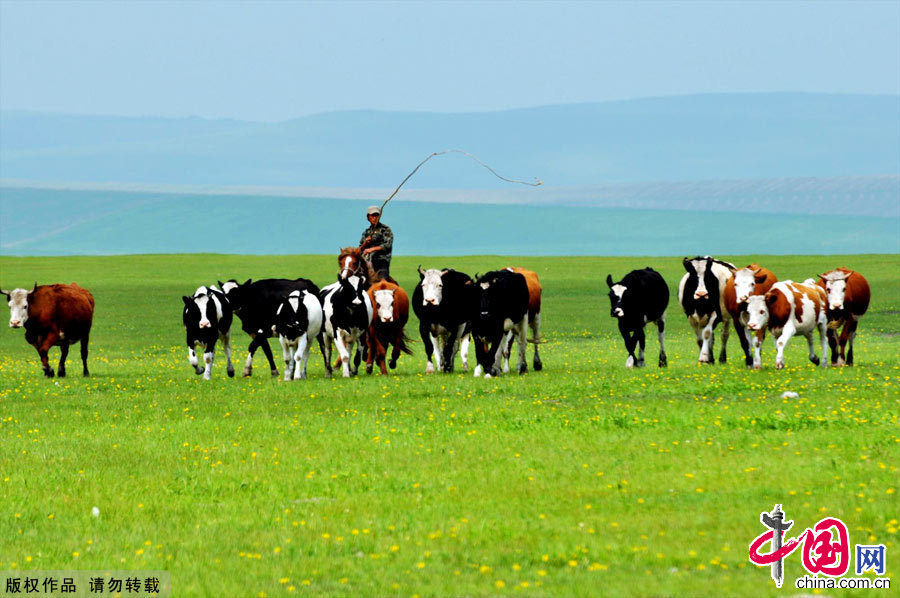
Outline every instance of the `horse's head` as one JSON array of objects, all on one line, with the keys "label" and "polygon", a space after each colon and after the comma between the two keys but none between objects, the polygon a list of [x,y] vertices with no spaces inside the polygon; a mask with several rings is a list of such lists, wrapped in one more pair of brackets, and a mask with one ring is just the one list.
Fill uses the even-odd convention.
[{"label": "horse's head", "polygon": [[345,279],[352,275],[359,274],[362,270],[362,256],[360,247],[346,247],[340,249],[338,259],[340,270],[340,278]]}]

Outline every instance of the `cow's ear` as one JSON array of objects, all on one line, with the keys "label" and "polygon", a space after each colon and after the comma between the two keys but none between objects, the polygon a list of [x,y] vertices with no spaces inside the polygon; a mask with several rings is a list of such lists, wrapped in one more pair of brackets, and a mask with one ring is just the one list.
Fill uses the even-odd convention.
[{"label": "cow's ear", "polygon": [[761,274],[755,274],[754,279],[756,284],[761,284],[765,282],[768,276],[765,272]]},{"label": "cow's ear", "polygon": [[687,257],[686,257],[684,258],[683,259],[683,265],[685,269],[688,273],[690,273],[694,270],[691,264],[691,260]]},{"label": "cow's ear", "polygon": [[442,269],[441,274],[442,277],[448,273],[449,271],[449,269],[445,268],[446,269]]},{"label": "cow's ear", "polygon": [[611,275],[611,274],[608,274],[606,280],[607,284],[611,289],[613,285],[613,281]]},{"label": "cow's ear", "polygon": [[767,293],[765,296],[765,302],[770,305],[775,303],[777,301],[777,297],[776,294],[772,293]]},{"label": "cow's ear", "polygon": [[185,305],[189,305],[191,303],[191,299],[189,297],[185,296],[182,297],[182,298]]},{"label": "cow's ear", "polygon": [[247,286],[251,284],[252,282],[252,278],[248,278],[241,286]]},{"label": "cow's ear", "polygon": [[9,291],[0,289],[0,294],[5,295],[8,299],[11,295],[11,292]]},{"label": "cow's ear", "polygon": [[417,269],[418,272],[420,277],[420,280],[423,280],[425,276],[425,273],[420,264]]},{"label": "cow's ear", "polygon": [[221,283],[223,282],[217,280],[218,287],[220,290],[224,288],[224,283]]}]

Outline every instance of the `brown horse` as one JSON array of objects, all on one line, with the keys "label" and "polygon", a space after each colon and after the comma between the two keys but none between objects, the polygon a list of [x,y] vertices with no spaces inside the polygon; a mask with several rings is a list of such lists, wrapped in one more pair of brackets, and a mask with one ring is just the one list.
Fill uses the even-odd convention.
[{"label": "brown horse", "polygon": [[351,247],[339,248],[338,262],[340,270],[340,276],[343,280],[353,275],[365,277],[370,284],[380,280],[369,262],[364,259],[361,247]]},{"label": "brown horse", "polygon": [[409,315],[409,301],[406,292],[396,284],[388,281],[379,281],[370,286],[368,292],[373,306],[374,316],[367,335],[368,350],[366,360],[366,371],[371,374],[373,367],[373,361],[377,361],[383,375],[387,374],[385,359],[388,347],[393,345],[389,366],[394,369],[401,352],[412,354],[407,344],[410,340],[403,331]]}]

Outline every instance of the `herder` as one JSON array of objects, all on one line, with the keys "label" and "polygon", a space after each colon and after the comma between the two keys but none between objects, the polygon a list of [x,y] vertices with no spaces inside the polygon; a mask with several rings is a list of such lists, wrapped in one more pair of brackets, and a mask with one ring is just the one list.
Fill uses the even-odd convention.
[{"label": "herder", "polygon": [[390,275],[390,263],[392,255],[393,234],[390,228],[380,222],[381,210],[378,206],[370,206],[367,210],[367,219],[371,225],[362,233],[360,244],[363,255],[371,264],[376,273],[383,279],[387,279]]}]

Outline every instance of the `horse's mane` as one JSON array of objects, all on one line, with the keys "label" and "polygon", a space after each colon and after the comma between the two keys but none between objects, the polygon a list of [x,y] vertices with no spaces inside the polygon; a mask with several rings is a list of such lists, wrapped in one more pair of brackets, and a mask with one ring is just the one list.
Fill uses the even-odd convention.
[{"label": "horse's mane", "polygon": [[375,271],[369,261],[363,258],[361,247],[350,246],[341,248],[338,258],[339,265],[342,269],[344,259],[351,256],[357,263],[357,269],[350,274],[361,274],[357,271],[362,269],[362,273],[371,285],[382,280]]}]

